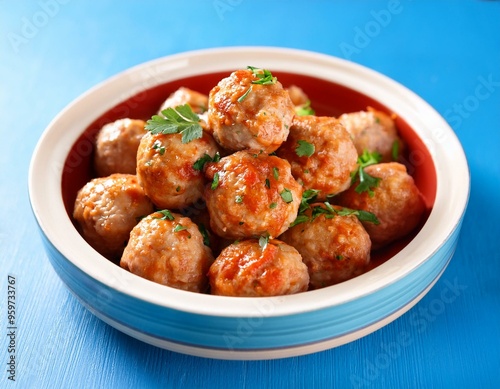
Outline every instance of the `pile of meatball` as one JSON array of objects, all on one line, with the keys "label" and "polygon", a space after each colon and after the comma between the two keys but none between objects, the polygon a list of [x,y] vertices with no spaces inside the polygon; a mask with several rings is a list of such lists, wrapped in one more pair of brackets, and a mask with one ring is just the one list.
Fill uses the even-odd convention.
[{"label": "pile of meatball", "polygon": [[[317,116],[311,111],[308,97],[298,86],[285,87],[275,78],[265,83],[260,82],[265,69],[249,68],[235,71],[222,80],[206,95],[187,88],[181,88],[168,97],[157,112],[187,104],[198,117],[203,131],[201,137],[184,143],[181,133],[156,133],[146,130],[146,122],[127,118],[107,124],[98,133],[93,154],[96,176],[77,193],[73,215],[82,237],[97,251],[133,274],[167,286],[193,292],[230,296],[251,297],[287,295],[325,287],[348,280],[367,271],[372,250],[378,250],[408,234],[419,224],[425,208],[422,196],[405,166],[397,161],[394,151],[401,155],[405,146],[390,115],[370,108],[336,117]],[[380,154],[380,162],[366,167],[365,172],[378,179],[378,185],[368,192],[356,191],[358,183],[353,177],[359,166],[358,156],[365,151]],[[379,223],[358,220],[355,212],[339,212],[346,209],[367,211],[375,215]],[[304,193],[314,194],[312,203],[303,200]]]}]

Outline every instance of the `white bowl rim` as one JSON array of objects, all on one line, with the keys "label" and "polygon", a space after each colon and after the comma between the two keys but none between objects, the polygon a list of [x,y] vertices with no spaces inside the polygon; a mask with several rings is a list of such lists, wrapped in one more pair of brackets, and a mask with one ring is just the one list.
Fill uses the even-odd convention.
[{"label": "white bowl rim", "polygon": [[[395,81],[375,71],[349,61],[328,55],[304,50],[274,47],[239,46],[189,51],[149,61],[126,70],[98,84],[73,101],[57,115],[44,131],[34,151],[29,170],[28,188],[33,212],[43,233],[69,262],[97,281],[112,289],[130,296],[163,307],[203,315],[229,317],[251,317],[262,316],[262,305],[271,306],[266,312],[267,317],[297,314],[341,304],[369,295],[403,278],[435,254],[460,224],[467,205],[470,188],[470,176],[464,151],[454,132],[442,117],[427,103],[413,92]],[[437,189],[434,207],[426,223],[414,239],[390,260],[370,271],[349,281],[322,289],[294,295],[274,297],[244,298],[204,295],[174,289],[143,279],[124,270],[107,260],[90,247],[75,229],[65,210],[60,188],[64,162],[70,148],[88,125],[106,111],[142,90],[184,77],[222,71],[230,71],[251,64],[274,70],[313,76],[346,86],[373,98],[401,116],[426,144],[432,156],[436,170]]]}]

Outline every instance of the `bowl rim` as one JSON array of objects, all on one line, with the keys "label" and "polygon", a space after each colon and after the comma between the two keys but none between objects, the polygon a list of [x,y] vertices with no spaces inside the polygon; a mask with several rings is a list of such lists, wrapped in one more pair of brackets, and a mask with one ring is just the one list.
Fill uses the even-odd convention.
[{"label": "bowl rim", "polygon": [[[439,251],[460,223],[465,212],[470,192],[470,175],[465,153],[455,133],[445,120],[426,102],[412,91],[381,73],[350,61],[325,54],[304,50],[264,46],[237,46],[189,51],[163,57],[134,66],[99,83],[68,104],[45,129],[34,150],[29,169],[28,188],[32,211],[42,232],[68,261],[97,281],[116,291],[159,306],[202,315],[232,317],[251,317],[262,316],[261,305],[265,303],[272,307],[265,315],[273,317],[303,313],[345,303],[373,293],[403,278]],[[434,206],[424,226],[411,242],[393,257],[374,269],[353,279],[326,288],[288,296],[266,297],[230,297],[199,294],[170,288],[141,278],[117,266],[100,255],[87,244],[74,227],[65,210],[61,190],[62,171],[67,154],[84,129],[98,117],[121,102],[141,91],[173,80],[196,75],[238,69],[257,62],[261,66],[272,70],[313,76],[351,88],[380,102],[403,118],[426,145],[435,165],[437,186]]]}]

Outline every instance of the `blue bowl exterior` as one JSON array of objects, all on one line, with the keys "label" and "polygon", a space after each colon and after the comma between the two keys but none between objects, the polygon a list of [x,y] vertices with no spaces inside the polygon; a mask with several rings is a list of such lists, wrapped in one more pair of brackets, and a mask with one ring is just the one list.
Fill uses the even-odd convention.
[{"label": "blue bowl exterior", "polygon": [[44,246],[53,267],[70,290],[89,309],[101,317],[108,318],[129,328],[162,340],[202,348],[234,351],[253,350],[268,350],[315,343],[336,338],[362,329],[386,318],[409,304],[437,279],[446,267],[454,252],[457,242],[461,225],[461,221],[444,244],[429,258],[421,265],[405,277],[367,296],[339,305],[323,309],[286,316],[266,316],[267,305],[257,306],[262,317],[244,318],[209,316],[184,312],[148,303],[117,291],[93,279],[70,262],[55,248],[42,232]]}]

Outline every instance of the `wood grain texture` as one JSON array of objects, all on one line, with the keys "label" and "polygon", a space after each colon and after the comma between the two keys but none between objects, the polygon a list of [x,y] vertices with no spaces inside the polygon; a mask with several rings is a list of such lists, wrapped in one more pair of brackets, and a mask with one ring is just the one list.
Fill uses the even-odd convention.
[{"label": "wood grain texture", "polygon": [[[6,334],[6,275],[15,274],[17,281],[17,383],[7,381],[7,336],[0,336],[1,387],[36,388],[446,388],[500,388],[500,252],[498,248],[500,209],[498,205],[500,174],[497,151],[500,144],[500,36],[500,3],[491,1],[445,3],[401,1],[386,23],[377,21],[389,8],[387,0],[360,4],[321,1],[306,6],[304,2],[227,1],[143,2],[96,2],[44,0],[30,2],[0,1],[0,313],[0,333]],[[373,334],[345,346],[307,356],[271,361],[221,361],[187,356],[152,347],[119,332],[94,317],[67,290],[52,269],[43,250],[27,194],[27,178],[30,156],[45,126],[69,102],[100,81],[131,66],[158,57],[192,49],[245,44],[282,46],[309,49],[346,58],[345,43],[355,48],[348,58],[373,68],[393,78],[420,94],[450,122],[467,152],[472,178],[472,193],[456,253],[445,273],[425,298],[404,316]],[[374,28],[363,47],[356,45],[356,33]],[[30,33],[23,34],[24,24],[39,24]],[[490,81],[479,96],[477,91],[483,80]],[[25,39],[16,45],[15,34]]]}]

